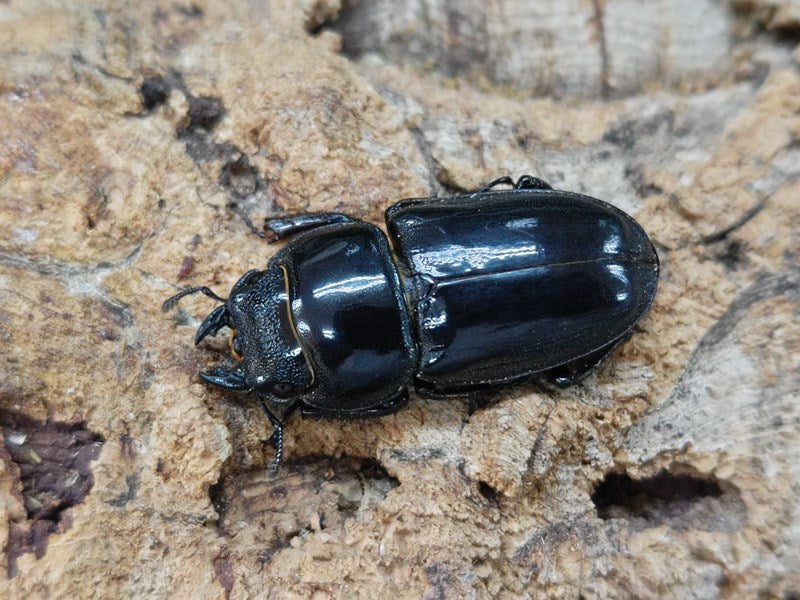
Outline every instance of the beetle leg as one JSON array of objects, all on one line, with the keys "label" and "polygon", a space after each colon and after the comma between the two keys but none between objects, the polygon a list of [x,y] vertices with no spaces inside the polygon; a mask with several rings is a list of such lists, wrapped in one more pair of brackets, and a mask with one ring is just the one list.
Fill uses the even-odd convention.
[{"label": "beetle leg", "polygon": [[516,182],[509,176],[503,176],[492,181],[483,186],[477,193],[484,193],[499,185],[510,185],[515,190],[552,190],[551,185],[539,178],[528,175],[522,175]]},{"label": "beetle leg", "polygon": [[199,344],[207,335],[214,335],[223,327],[228,325],[228,314],[225,305],[222,305],[213,310],[203,321],[197,331],[195,337],[195,345]]},{"label": "beetle leg", "polygon": [[550,184],[539,178],[528,175],[521,175],[514,185],[514,190],[552,190],[553,188]]},{"label": "beetle leg", "polygon": [[483,193],[491,190],[492,188],[502,184],[514,186],[515,184],[513,180],[510,176],[504,176],[489,182],[482,187],[477,193]]},{"label": "beetle leg", "polygon": [[[498,386],[497,387],[489,388],[477,390],[467,398],[467,411],[466,420],[468,421],[472,414],[487,407],[492,404],[501,397],[502,393]],[[508,385],[503,387],[508,387]]]},{"label": "beetle leg", "polygon": [[452,388],[445,390],[438,390],[433,386],[419,379],[415,383],[415,391],[419,397],[434,400],[465,400],[467,404],[467,411],[466,422],[469,417],[478,410],[484,408],[492,403],[502,395],[502,390],[517,382],[508,382],[500,384],[490,384],[483,386],[472,386],[465,388]]},{"label": "beetle leg", "polygon": [[328,212],[321,212],[319,213],[308,213],[289,215],[281,217],[267,218],[264,223],[264,230],[267,238],[270,243],[283,239],[292,235],[326,225],[345,223],[358,222],[358,220],[342,213]]},{"label": "beetle leg", "polygon": [[235,390],[241,390],[250,389],[245,380],[242,372],[238,371],[231,371],[221,368],[216,368],[208,372],[200,372],[199,377],[205,382],[228,389]]},{"label": "beetle leg", "polygon": [[349,418],[372,418],[384,416],[396,413],[407,405],[409,401],[408,390],[403,390],[399,395],[376,407],[355,411]]}]

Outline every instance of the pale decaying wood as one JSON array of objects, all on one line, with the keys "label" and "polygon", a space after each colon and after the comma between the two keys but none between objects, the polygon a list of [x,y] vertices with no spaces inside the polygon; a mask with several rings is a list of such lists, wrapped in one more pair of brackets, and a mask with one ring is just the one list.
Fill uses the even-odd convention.
[{"label": "pale decaying wood", "polygon": [[335,28],[344,35],[344,51],[357,57],[374,52],[391,59],[421,64],[447,75],[469,75],[516,88],[558,96],[610,96],[638,91],[651,82],[697,82],[718,80],[730,66],[730,32],[733,16],[722,3],[712,0],[655,1],[644,5],[638,0],[574,0],[541,2],[472,0],[458,3],[415,0],[399,3],[387,0],[359,2],[338,21]]},{"label": "pale decaying wood", "polygon": [[[0,4],[0,421],[0,539],[6,571],[0,582],[3,597],[291,598],[373,597],[793,597],[800,592],[800,377],[800,241],[800,77],[791,2],[477,1],[309,1],[67,4],[13,0]],[[399,414],[370,422],[292,421],[287,440],[287,468],[267,479],[269,428],[250,399],[202,387],[195,372],[225,357],[224,338],[194,348],[192,332],[212,306],[205,297],[189,298],[175,316],[161,314],[159,304],[180,285],[209,284],[220,293],[274,252],[244,224],[281,211],[337,209],[378,221],[385,206],[401,198],[472,189],[499,175],[537,174],[556,186],[602,197],[634,214],[657,243],[664,272],[655,306],[627,343],[584,384],[561,392],[536,384],[516,388],[467,420],[465,403],[415,400]],[[145,111],[139,91],[145,79],[166,89],[163,103]]]}]

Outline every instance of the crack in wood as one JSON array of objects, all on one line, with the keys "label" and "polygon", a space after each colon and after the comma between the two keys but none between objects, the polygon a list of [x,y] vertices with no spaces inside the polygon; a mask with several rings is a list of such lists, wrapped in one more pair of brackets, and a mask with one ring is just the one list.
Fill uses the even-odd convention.
[{"label": "crack in wood", "polygon": [[594,15],[592,22],[598,37],[599,48],[601,63],[601,87],[600,91],[602,99],[608,99],[611,91],[610,80],[610,68],[604,20],[605,14],[605,0],[592,0],[592,4]]}]

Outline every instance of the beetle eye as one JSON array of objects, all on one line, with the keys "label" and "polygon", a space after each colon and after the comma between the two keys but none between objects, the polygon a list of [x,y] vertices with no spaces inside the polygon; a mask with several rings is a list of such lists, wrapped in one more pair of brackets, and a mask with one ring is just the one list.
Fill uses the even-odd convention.
[{"label": "beetle eye", "polygon": [[296,386],[291,383],[287,382],[277,382],[272,385],[271,390],[273,395],[279,398],[285,398],[289,397],[295,393]]}]

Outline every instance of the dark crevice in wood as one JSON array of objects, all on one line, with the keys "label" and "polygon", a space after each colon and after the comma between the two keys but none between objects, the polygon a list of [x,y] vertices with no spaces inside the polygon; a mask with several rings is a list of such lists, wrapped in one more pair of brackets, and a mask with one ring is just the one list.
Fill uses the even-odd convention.
[{"label": "dark crevice in wood", "polygon": [[653,476],[636,479],[625,472],[610,472],[596,487],[591,497],[598,517],[603,520],[622,519],[627,521],[632,529],[642,529],[666,524],[677,531],[693,529],[732,532],[741,527],[746,517],[746,508],[737,487],[728,482],[697,473],[677,472],[663,469]]},{"label": "dark crevice in wood", "polygon": [[47,547],[47,539],[50,534],[69,528],[71,523],[65,510],[82,502],[94,484],[90,463],[98,458],[104,440],[97,434],[87,429],[84,423],[43,422],[0,409],[0,429],[3,435],[3,442],[0,446],[0,457],[9,471],[16,476],[16,492],[20,495],[26,511],[26,520],[10,522],[7,549],[7,568],[9,576],[17,575],[16,559],[24,553],[33,552],[38,559],[45,555]]},{"label": "dark crevice in wood", "polygon": [[610,65],[605,30],[604,18],[605,0],[592,0],[594,15],[593,23],[597,33],[601,63],[601,71],[600,75],[601,79],[601,98],[608,99],[611,93],[610,78]]}]

